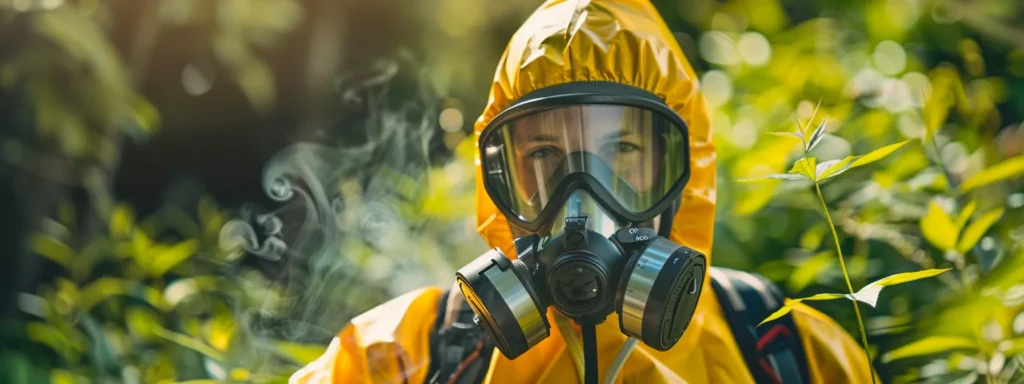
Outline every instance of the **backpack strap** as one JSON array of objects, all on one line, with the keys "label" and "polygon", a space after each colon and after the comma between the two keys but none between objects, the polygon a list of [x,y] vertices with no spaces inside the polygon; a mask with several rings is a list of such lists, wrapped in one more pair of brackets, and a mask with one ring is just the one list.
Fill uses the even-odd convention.
[{"label": "backpack strap", "polygon": [[810,384],[806,355],[791,313],[758,327],[757,324],[784,305],[785,296],[778,287],[759,275],[721,267],[713,267],[709,269],[713,288],[720,302],[735,339],[751,373],[758,384]]},{"label": "backpack strap", "polygon": [[464,384],[481,382],[486,375],[494,345],[487,339],[483,328],[476,324],[474,320],[475,314],[460,294],[452,295],[453,290],[458,288],[454,286],[440,298],[436,324],[430,338],[430,365],[427,377],[427,384],[447,384],[451,383]]}]

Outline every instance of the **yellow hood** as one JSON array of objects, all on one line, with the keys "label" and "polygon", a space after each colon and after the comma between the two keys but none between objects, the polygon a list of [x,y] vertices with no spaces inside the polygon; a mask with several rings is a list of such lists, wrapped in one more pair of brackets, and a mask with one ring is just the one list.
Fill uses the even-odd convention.
[{"label": "yellow hood", "polygon": [[[490,89],[488,103],[474,126],[476,141],[490,121],[520,97],[534,90],[564,83],[582,81],[610,81],[637,87],[656,94],[688,124],[691,150],[691,177],[683,192],[683,198],[672,225],[670,239],[706,254],[710,265],[715,207],[716,179],[716,153],[712,143],[707,111],[695,74],[674,37],[652,4],[645,0],[610,0],[578,1],[550,0],[539,7],[512,37],[500,60]],[[476,156],[477,230],[492,247],[498,247],[510,256],[514,254],[513,236],[507,221],[487,194],[483,184],[479,152]],[[701,300],[691,324],[674,350],[691,350],[700,338],[703,326],[703,313],[717,304],[713,300]],[[618,330],[618,321],[610,319],[599,326],[599,349],[613,356],[617,347],[626,338]],[[710,279],[706,276],[703,292],[711,292]],[[548,317],[553,320],[554,312],[549,310]]]},{"label": "yellow hood", "polygon": [[[493,118],[522,96],[534,90],[564,83],[580,81],[611,81],[647,90],[659,96],[682,117],[689,127],[691,151],[691,177],[683,193],[683,201],[672,226],[671,240],[703,252],[710,258],[715,207],[716,152],[712,144],[705,102],[700,94],[696,76],[677,43],[658,13],[648,1],[574,1],[550,0],[543,4],[512,37],[498,64],[485,109],[475,124],[474,131],[478,141],[482,131]],[[476,158],[477,219],[478,231],[492,247],[500,247],[508,256],[514,253],[513,240],[508,223],[484,190],[478,152]]]}]

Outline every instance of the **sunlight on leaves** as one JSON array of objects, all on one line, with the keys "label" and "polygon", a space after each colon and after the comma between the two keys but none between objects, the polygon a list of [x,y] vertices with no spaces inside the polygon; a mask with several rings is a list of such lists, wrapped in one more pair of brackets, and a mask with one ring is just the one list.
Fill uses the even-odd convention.
[{"label": "sunlight on leaves", "polygon": [[823,293],[821,294],[817,294],[806,298],[788,299],[785,305],[759,323],[758,326],[771,321],[782,317],[791,312],[795,306],[804,301],[816,301],[837,299],[849,296],[845,294]]},{"label": "sunlight on leaves", "polygon": [[922,96],[925,100],[922,111],[926,132],[925,140],[931,140],[948,117],[949,111],[955,102],[955,98],[953,94],[953,87],[961,83],[959,76],[954,69],[947,66],[942,66],[935,69],[931,72],[931,95],[926,99]]},{"label": "sunlight on leaves", "polygon": [[71,262],[74,255],[73,250],[65,244],[52,237],[40,234],[33,234],[29,241],[32,252],[36,253],[67,268]]},{"label": "sunlight on leaves", "polygon": [[87,311],[100,302],[114,296],[129,296],[142,299],[155,307],[159,309],[163,309],[168,308],[163,298],[161,292],[153,288],[134,281],[115,278],[101,278],[91,283],[82,289],[79,298],[78,306],[84,310]]},{"label": "sunlight on leaves", "polygon": [[225,356],[220,352],[205,344],[201,340],[195,339],[186,335],[171,331],[157,325],[155,325],[153,330],[156,335],[167,340],[202,354],[216,361],[225,361]]},{"label": "sunlight on leaves", "polygon": [[882,361],[886,363],[899,359],[929,355],[956,349],[975,349],[978,347],[975,341],[968,338],[949,336],[929,336],[900,347],[886,353],[882,357]]},{"label": "sunlight on leaves", "polygon": [[236,320],[233,313],[229,311],[222,311],[211,319],[205,322],[203,326],[207,342],[211,346],[217,350],[222,352],[227,351],[231,340],[234,336],[236,331]]},{"label": "sunlight on leaves", "polygon": [[124,204],[116,204],[110,214],[109,223],[109,228],[111,236],[116,237],[129,236],[134,227],[134,213],[131,207]]},{"label": "sunlight on leaves", "polygon": [[150,276],[157,277],[163,276],[168,271],[177,265],[195,255],[198,248],[198,240],[193,239],[181,242],[170,247],[159,247],[157,252],[153,257],[149,266]]},{"label": "sunlight on leaves", "polygon": [[977,203],[972,200],[967,205],[963,207],[958,215],[956,225],[959,230],[963,228],[977,209]]},{"label": "sunlight on leaves", "polygon": [[801,262],[797,266],[789,275],[787,283],[787,288],[793,292],[799,292],[815,281],[824,272],[835,263],[836,259],[835,254],[830,251],[826,251],[817,254]]},{"label": "sunlight on leaves", "polygon": [[815,164],[816,160],[814,157],[807,157],[799,160],[795,163],[789,173],[801,175],[812,181],[815,180],[816,166]]},{"label": "sunlight on leaves", "polygon": [[982,215],[971,223],[964,231],[959,243],[956,248],[960,253],[966,253],[976,245],[991,226],[995,224],[1002,216],[1004,211],[1000,208],[986,213]]},{"label": "sunlight on leaves", "polygon": [[846,158],[839,160],[832,160],[821,164],[829,164],[823,170],[820,164],[817,174],[817,180],[822,181],[837,175],[849,169],[851,162],[857,159],[857,156],[847,156]]},{"label": "sunlight on leaves", "polygon": [[872,307],[876,306],[878,298],[882,288],[931,277],[936,276],[950,270],[950,268],[944,269],[930,269],[912,272],[895,274],[876,281],[869,284],[853,294],[853,298],[864,303],[871,305]]},{"label": "sunlight on leaves", "polygon": [[953,220],[942,208],[937,201],[932,201],[929,205],[927,213],[920,221],[920,229],[926,240],[937,248],[944,250],[955,249],[960,229]]},{"label": "sunlight on leaves", "polygon": [[781,308],[769,316],[758,325],[780,318],[788,313],[799,303],[803,301],[811,301],[830,300],[844,298],[863,302],[872,306],[876,306],[877,300],[882,288],[886,287],[935,276],[950,270],[951,269],[931,269],[913,272],[896,274],[876,281],[866,286],[856,293],[852,294],[842,294],[826,293],[814,295],[810,297],[797,299],[791,299]]},{"label": "sunlight on leaves", "polygon": [[220,278],[216,276],[196,276],[191,278],[179,279],[168,285],[163,294],[166,301],[171,307],[175,307],[189,297],[196,294],[204,292],[215,292],[219,289],[223,289],[220,285]]},{"label": "sunlight on leaves", "polygon": [[322,345],[312,344],[303,344],[284,341],[276,341],[277,346],[276,350],[279,355],[288,359],[296,363],[304,366],[312,362],[321,356],[326,351],[327,347]]},{"label": "sunlight on leaves", "polygon": [[155,337],[154,328],[159,326],[159,319],[155,313],[151,310],[135,307],[128,309],[125,315],[125,320],[129,333],[133,335],[136,340],[149,340]]},{"label": "sunlight on leaves", "polygon": [[752,182],[769,180],[773,179],[792,180],[798,180],[806,178],[802,175],[796,174],[773,174],[771,175],[759,177],[738,179],[737,181],[744,182]]},{"label": "sunlight on leaves", "polygon": [[875,150],[865,155],[859,156],[849,156],[841,160],[835,161],[827,169],[819,171],[817,181],[822,181],[843,173],[851,169],[872,163],[881,159],[891,154],[910,141],[910,139],[902,142],[886,146]]},{"label": "sunlight on leaves", "polygon": [[794,137],[803,140],[804,138],[801,132],[769,132],[769,134],[782,137]]},{"label": "sunlight on leaves", "polygon": [[76,362],[77,360],[85,350],[85,345],[84,336],[70,334],[66,334],[53,325],[41,322],[30,322],[25,327],[25,331],[29,339],[49,347],[59,354],[65,361]]},{"label": "sunlight on leaves", "polygon": [[881,159],[893,153],[912,140],[906,140],[901,142],[889,145],[875,150],[865,155],[863,155],[856,159],[850,166],[851,169],[854,168],[872,163]]},{"label": "sunlight on leaves", "polygon": [[975,174],[963,182],[959,188],[961,193],[965,193],[976,188],[980,187],[1011,178],[1024,174],[1024,155],[1005,160]]}]

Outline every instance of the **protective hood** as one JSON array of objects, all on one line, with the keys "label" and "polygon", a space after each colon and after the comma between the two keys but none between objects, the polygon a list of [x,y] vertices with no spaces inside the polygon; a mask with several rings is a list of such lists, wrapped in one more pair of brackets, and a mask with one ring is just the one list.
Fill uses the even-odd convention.
[{"label": "protective hood", "polygon": [[[512,37],[498,64],[485,109],[473,127],[478,142],[485,127],[500,113],[528,92],[570,82],[591,81],[615,82],[643,89],[658,96],[685,121],[689,128],[690,162],[691,174],[672,224],[670,240],[702,252],[711,260],[716,186],[716,152],[712,144],[706,107],[695,74],[671,32],[649,1],[619,0],[570,1],[550,0],[539,7]],[[508,223],[484,189],[480,156],[476,153],[477,230],[490,244],[514,258],[513,234]],[[687,350],[695,344],[701,331],[701,310],[715,307],[712,300],[703,300],[687,332],[674,350]],[[620,343],[624,336],[612,338],[599,335],[610,343]]]},{"label": "protective hood", "polygon": [[[661,97],[689,126],[691,176],[683,192],[683,200],[675,216],[670,239],[710,255],[715,204],[716,153],[712,144],[705,102],[700,95],[696,76],[673,36],[652,5],[646,1],[572,1],[552,0],[543,4],[512,37],[498,64],[486,107],[474,126],[476,139],[492,119],[523,95],[535,90],[565,83],[583,81],[611,81],[644,89]],[[508,223],[484,189],[479,153],[477,153],[477,230],[492,247],[499,247],[507,254],[514,255],[513,238]]]}]

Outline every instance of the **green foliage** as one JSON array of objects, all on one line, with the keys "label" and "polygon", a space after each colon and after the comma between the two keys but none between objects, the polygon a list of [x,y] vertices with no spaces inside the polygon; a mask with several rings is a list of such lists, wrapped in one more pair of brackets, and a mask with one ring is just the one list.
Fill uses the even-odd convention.
[{"label": "green foliage", "polygon": [[[719,166],[714,263],[757,271],[784,284],[792,298],[786,310],[801,302],[820,308],[867,344],[883,382],[1017,382],[1024,374],[1024,170],[1022,109],[1024,104],[1024,48],[1019,44],[1021,4],[1010,1],[928,1],[806,2],[795,8],[780,1],[731,0],[685,3],[655,0],[701,77],[701,91],[707,101]],[[154,42],[180,29],[203,31],[187,43],[217,63],[255,113],[262,116],[282,106],[280,78],[263,52],[278,52],[281,38],[320,16],[295,0],[222,1],[150,0],[130,17],[139,28],[128,33],[111,25],[118,1],[48,2],[0,0],[0,28],[22,20],[30,33],[0,36],[0,47],[16,46],[0,65],[0,87],[25,89],[32,101],[38,136],[65,160],[58,182],[86,186],[103,225],[88,233],[79,209],[66,201],[29,241],[29,248],[60,271],[59,276],[20,298],[26,321],[5,328],[0,359],[14,382],[253,382],[279,382],[326,347],[257,334],[247,327],[251,311],[281,313],[304,294],[279,285],[251,265],[263,262],[243,250],[218,248],[220,234],[235,215],[204,198],[192,213],[172,206],[140,219],[129,204],[113,204],[109,182],[96,176],[116,169],[122,136],[146,137],[182,108],[159,99],[145,100],[140,90],[184,79],[152,77]],[[412,281],[449,281],[454,268],[483,248],[471,231],[474,204],[473,137],[465,132],[487,98],[482,94],[509,35],[537,3],[436,0],[407,5],[420,21],[415,43],[421,45],[433,86],[448,98],[444,106],[460,113],[461,128],[443,133],[444,144],[456,153],[456,160],[418,176],[393,167],[380,170],[377,180],[397,186],[387,200],[397,230],[385,245],[349,235],[330,256],[345,262],[315,264],[331,279],[331,316],[342,319],[409,289]],[[340,190],[347,206],[336,218],[343,231],[358,233],[366,219],[380,212],[367,202],[379,197],[350,180],[323,187]],[[310,27],[311,73],[329,72],[339,38]],[[17,158],[12,138],[0,136],[0,159],[24,168],[43,158],[37,153]],[[203,56],[188,67],[201,72]],[[466,227],[452,232],[438,222]],[[873,307],[861,314],[858,301]],[[788,128],[797,115],[797,130]]]}]

